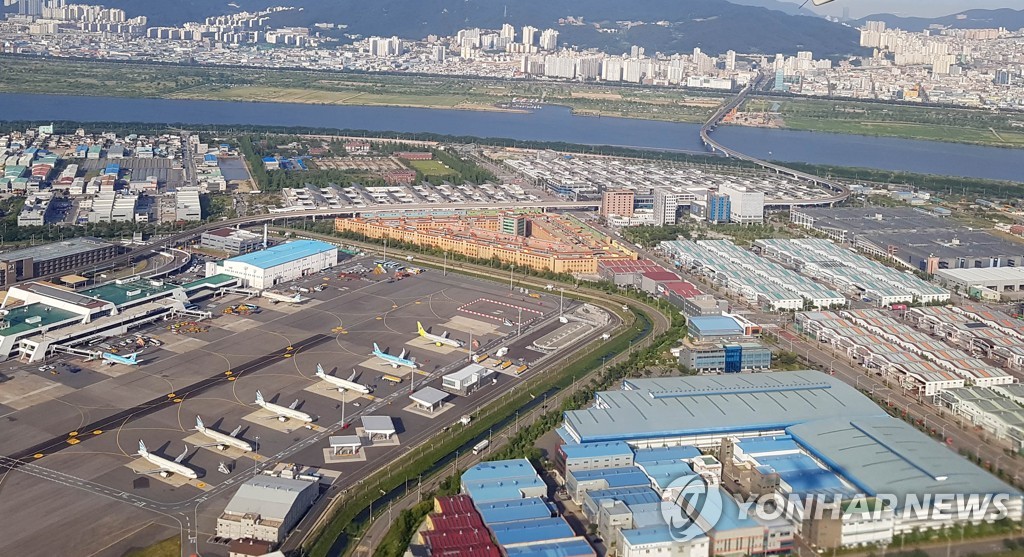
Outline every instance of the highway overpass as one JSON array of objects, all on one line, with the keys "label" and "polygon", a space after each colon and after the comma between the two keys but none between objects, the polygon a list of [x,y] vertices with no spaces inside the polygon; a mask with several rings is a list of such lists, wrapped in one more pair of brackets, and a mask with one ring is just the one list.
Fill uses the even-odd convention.
[{"label": "highway overpass", "polygon": [[[712,152],[752,163],[764,169],[802,181],[809,182],[828,190],[833,194],[824,197],[804,200],[786,200],[778,205],[799,206],[816,206],[827,205],[831,206],[843,201],[849,197],[849,191],[847,187],[837,182],[814,175],[802,172],[750,156],[729,148],[716,141],[711,137],[711,133],[727,114],[741,104],[761,80],[760,76],[747,85],[737,96],[717,110],[713,115],[700,129],[700,138],[705,147]],[[770,200],[766,200],[766,205],[774,205]]]}]

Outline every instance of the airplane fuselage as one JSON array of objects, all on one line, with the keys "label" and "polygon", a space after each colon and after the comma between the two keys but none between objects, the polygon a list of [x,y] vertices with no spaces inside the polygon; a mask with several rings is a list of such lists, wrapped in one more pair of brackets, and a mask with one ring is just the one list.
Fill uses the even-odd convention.
[{"label": "airplane fuselage", "polygon": [[196,427],[197,431],[222,446],[230,446],[250,453],[253,449],[251,444],[244,440],[215,430],[207,427]]},{"label": "airplane fuselage", "polygon": [[311,423],[315,420],[308,414],[291,408],[268,402],[261,402],[263,403],[258,403],[262,408],[272,413],[277,414],[279,418],[288,419],[292,419],[306,423]]},{"label": "airplane fuselage", "polygon": [[455,348],[460,348],[464,345],[461,341],[439,335],[428,333],[424,333],[420,335],[428,341],[433,343],[437,346],[447,346]]},{"label": "airplane fuselage", "polygon": [[371,390],[367,387],[358,383],[341,378],[329,375],[318,375],[317,376],[328,383],[338,388],[363,394],[370,394]]},{"label": "airplane fuselage", "polygon": [[413,361],[388,354],[376,350],[373,354],[377,357],[396,369],[400,367],[407,367],[413,369],[417,369],[417,364]]},{"label": "airplane fuselage", "polygon": [[198,474],[192,469],[185,465],[163,457],[148,452],[141,455],[145,460],[167,472],[191,479],[198,479]]}]

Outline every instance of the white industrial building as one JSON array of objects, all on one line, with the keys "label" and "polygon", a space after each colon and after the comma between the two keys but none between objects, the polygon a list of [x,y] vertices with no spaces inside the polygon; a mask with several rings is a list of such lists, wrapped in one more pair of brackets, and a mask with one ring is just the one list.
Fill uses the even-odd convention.
[{"label": "white industrial building", "polygon": [[244,482],[229,502],[217,520],[216,532],[218,537],[230,539],[250,539],[280,543],[308,510],[319,494],[319,481],[315,476],[302,476],[286,470],[280,476],[260,475]]},{"label": "white industrial building", "polygon": [[724,184],[719,187],[719,192],[729,196],[731,209],[730,216],[731,222],[742,224],[762,224],[764,220],[765,195],[763,191],[759,191],[748,187],[728,184]]},{"label": "white industrial building", "polygon": [[466,396],[482,384],[483,380],[493,374],[493,370],[474,363],[467,366],[455,372],[442,377],[442,389],[451,393]]},{"label": "white industrial building", "polygon": [[278,245],[268,249],[239,256],[216,263],[208,263],[207,276],[223,273],[241,279],[247,287],[263,290],[282,283],[317,273],[338,264],[338,250],[334,245],[314,240],[300,240]]},{"label": "white industrial building", "polygon": [[967,293],[974,287],[992,290],[999,295],[1010,297],[1024,295],[1024,267],[988,267],[984,268],[941,269],[935,270],[935,275],[950,288],[957,288],[960,292]]},{"label": "white industrial building", "polygon": [[196,190],[178,190],[175,195],[176,208],[175,213],[176,220],[181,221],[196,221],[201,220],[201,214],[200,193]]}]

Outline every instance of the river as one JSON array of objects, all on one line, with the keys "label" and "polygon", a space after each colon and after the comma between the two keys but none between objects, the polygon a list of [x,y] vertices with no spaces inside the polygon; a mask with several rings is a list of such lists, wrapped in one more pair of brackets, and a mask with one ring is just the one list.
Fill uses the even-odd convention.
[{"label": "river", "polygon": [[[173,123],[193,125],[212,124],[246,124],[270,126],[299,126],[405,132],[425,132],[486,138],[502,138],[703,152],[698,125],[635,119],[575,116],[566,107],[550,106],[527,113],[498,112],[389,107],[295,104],[23,94],[0,94],[0,120]],[[1003,180],[1024,181],[1024,150],[1009,149],[929,141],[773,129],[721,126],[714,132],[716,139],[729,147],[753,156],[787,162],[801,162]]]}]

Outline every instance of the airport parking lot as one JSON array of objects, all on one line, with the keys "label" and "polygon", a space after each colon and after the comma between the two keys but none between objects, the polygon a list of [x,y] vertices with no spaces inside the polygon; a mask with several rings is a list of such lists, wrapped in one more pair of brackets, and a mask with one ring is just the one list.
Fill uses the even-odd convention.
[{"label": "airport parking lot", "polygon": [[[26,547],[39,554],[91,554],[103,540],[118,539],[138,530],[153,540],[153,527],[174,535],[184,514],[196,515],[203,541],[212,536],[216,518],[238,483],[271,460],[300,463],[340,473],[336,483],[351,484],[475,408],[497,389],[510,389],[518,380],[513,367],[496,374],[497,380],[466,397],[449,396],[450,406],[435,415],[411,407],[409,392],[427,385],[440,387],[439,375],[460,369],[469,359],[470,334],[482,352],[508,346],[508,359],[530,363],[545,355],[527,345],[558,328],[558,297],[545,294],[536,299],[493,283],[432,271],[395,280],[384,274],[339,278],[338,272],[372,268],[372,259],[362,258],[288,286],[309,290],[302,304],[271,303],[234,294],[198,303],[216,317],[193,325],[167,320],[145,331],[139,367],[88,362],[70,356],[45,363],[56,368],[40,372],[39,365],[6,364],[2,371],[13,379],[0,385],[0,416],[6,421],[0,454],[12,455],[40,443],[49,444],[30,465],[7,474],[0,484],[0,510],[13,534],[0,541],[0,554]],[[364,448],[365,460],[325,464],[326,436],[341,422],[342,407],[353,430],[359,426],[359,415],[385,415],[393,417],[398,434],[395,445]],[[172,459],[189,447],[184,463],[200,473],[197,480],[139,474],[154,467],[134,456],[141,438],[153,452]],[[229,432],[241,424],[241,437],[259,446],[259,456],[207,446],[193,429],[197,414],[218,431]],[[286,406],[298,399],[298,409],[317,418],[309,429],[293,421],[282,422],[253,404],[257,388],[270,400]],[[329,372],[374,388],[371,396],[344,395],[313,376],[318,362]],[[391,355],[404,351],[421,366],[417,371],[393,368],[370,354],[374,342]],[[417,320],[437,335],[446,330],[468,348],[439,347],[416,336]],[[135,349],[134,334],[105,342],[122,355]],[[44,528],[56,520],[82,535],[54,538]],[[225,314],[223,309],[245,303],[259,306],[259,313]],[[524,325],[522,338],[503,339],[517,331],[521,307]],[[203,555],[226,554],[226,547],[210,544]],[[124,413],[105,427],[90,427],[112,415]],[[217,470],[222,462],[231,470],[227,475]],[[402,380],[398,383],[382,380],[386,374]]]}]

